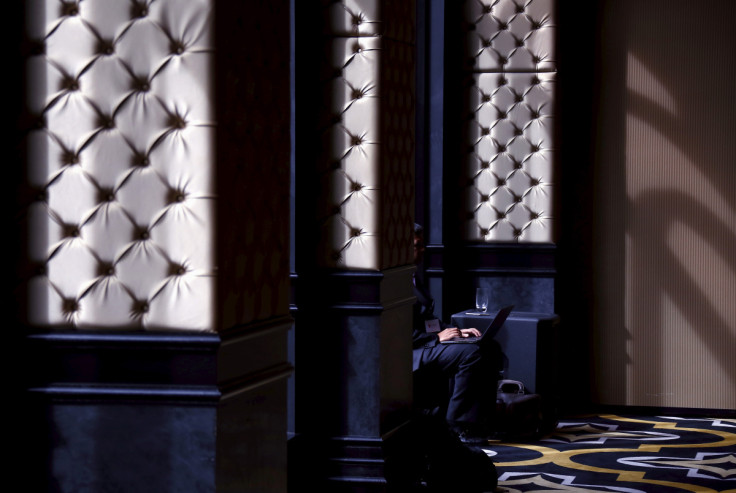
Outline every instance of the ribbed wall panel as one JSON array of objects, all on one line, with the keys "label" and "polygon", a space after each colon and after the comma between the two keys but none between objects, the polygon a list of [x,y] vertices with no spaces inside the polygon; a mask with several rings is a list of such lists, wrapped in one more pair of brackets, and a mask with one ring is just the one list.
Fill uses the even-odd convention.
[{"label": "ribbed wall panel", "polygon": [[617,35],[604,35],[603,80],[598,148],[595,214],[598,243],[594,256],[596,292],[595,336],[596,399],[605,404],[736,409],[736,175],[732,146],[736,134],[733,49],[736,39],[727,22],[736,12],[736,5],[724,0],[693,16],[692,5],[684,2],[626,2],[607,7],[604,16]]}]

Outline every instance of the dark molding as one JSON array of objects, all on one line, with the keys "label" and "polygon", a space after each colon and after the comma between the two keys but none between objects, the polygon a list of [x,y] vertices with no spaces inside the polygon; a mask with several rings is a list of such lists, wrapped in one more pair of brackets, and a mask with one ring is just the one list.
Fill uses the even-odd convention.
[{"label": "dark molding", "polygon": [[27,376],[27,385],[34,393],[58,396],[87,395],[109,398],[114,395],[149,399],[152,394],[160,394],[161,399],[189,395],[197,401],[203,394],[212,395],[213,391],[200,389],[213,387],[222,397],[246,386],[251,388],[261,380],[273,380],[272,373],[283,374],[280,378],[286,378],[291,372],[291,366],[286,363],[286,336],[293,323],[293,318],[286,316],[231,329],[222,333],[120,332],[102,332],[62,331],[29,333],[24,340],[26,354],[38,362]]}]

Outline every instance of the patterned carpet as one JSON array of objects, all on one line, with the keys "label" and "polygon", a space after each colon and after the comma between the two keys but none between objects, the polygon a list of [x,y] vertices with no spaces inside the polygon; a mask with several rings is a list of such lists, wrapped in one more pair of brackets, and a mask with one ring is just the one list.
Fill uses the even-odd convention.
[{"label": "patterned carpet", "polygon": [[555,432],[533,442],[491,442],[488,447],[482,447],[495,463],[498,470],[499,480],[498,492],[566,491],[581,492],[736,492],[736,419],[660,417],[643,417],[639,418],[610,415],[600,415],[561,420]]}]

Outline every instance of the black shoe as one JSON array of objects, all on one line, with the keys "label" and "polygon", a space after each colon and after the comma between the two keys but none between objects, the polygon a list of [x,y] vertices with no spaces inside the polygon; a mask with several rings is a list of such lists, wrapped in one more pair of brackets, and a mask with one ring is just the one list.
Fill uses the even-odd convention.
[{"label": "black shoe", "polygon": [[453,429],[453,432],[462,443],[468,445],[488,445],[490,438],[487,434],[474,430],[470,428],[466,428],[462,429]]}]

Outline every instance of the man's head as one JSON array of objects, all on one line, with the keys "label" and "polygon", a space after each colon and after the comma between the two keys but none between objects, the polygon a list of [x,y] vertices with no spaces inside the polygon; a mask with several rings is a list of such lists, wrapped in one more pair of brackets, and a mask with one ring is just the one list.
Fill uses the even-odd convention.
[{"label": "man's head", "polygon": [[422,261],[425,248],[424,241],[424,236],[423,227],[420,225],[415,223],[414,228],[414,263],[418,265]]}]

